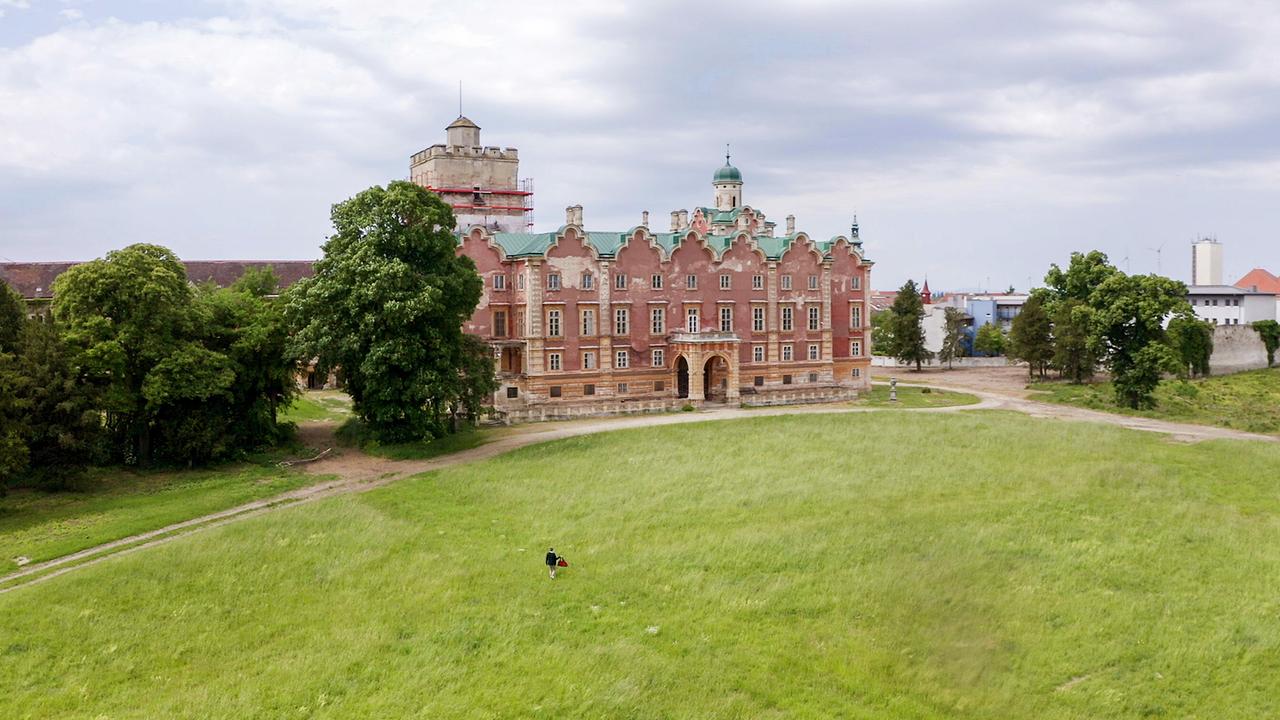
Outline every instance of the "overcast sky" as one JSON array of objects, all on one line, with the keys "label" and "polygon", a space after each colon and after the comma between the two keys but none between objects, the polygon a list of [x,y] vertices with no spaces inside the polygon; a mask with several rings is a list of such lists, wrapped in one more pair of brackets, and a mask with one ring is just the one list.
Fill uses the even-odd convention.
[{"label": "overcast sky", "polygon": [[329,0],[0,0],[0,260],[80,260],[137,241],[164,243],[186,259],[299,259],[316,257],[328,230],[328,206],[372,185],[407,176],[409,154],[443,140],[445,127],[457,114],[457,82],[464,81],[464,113],[481,125],[483,143],[520,148],[522,176],[534,178],[537,230],[559,227],[566,205],[581,203],[590,229],[626,230],[648,209],[663,230],[670,210],[712,204],[710,180],[728,142],[745,179],[744,200],[777,221],[794,212],[800,229],[822,238],[845,232],[856,212],[879,289],[927,276],[933,289],[1026,287],[1073,250],[1102,249],[1133,272],[1155,272],[1160,246],[1164,273],[1186,280],[1193,237],[1211,233],[1224,242],[1228,283],[1256,265],[1280,273],[1280,4],[1272,1],[1061,2],[916,0],[708,2]]}]

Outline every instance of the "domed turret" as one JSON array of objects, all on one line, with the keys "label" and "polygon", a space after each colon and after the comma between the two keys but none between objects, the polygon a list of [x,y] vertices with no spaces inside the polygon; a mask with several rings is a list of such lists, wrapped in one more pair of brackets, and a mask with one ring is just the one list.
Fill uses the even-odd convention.
[{"label": "domed turret", "polygon": [[730,156],[726,146],[725,164],[716,171],[713,177],[713,185],[715,189],[715,206],[718,210],[727,211],[740,207],[742,203],[741,190],[743,184],[741,172],[730,163]]}]

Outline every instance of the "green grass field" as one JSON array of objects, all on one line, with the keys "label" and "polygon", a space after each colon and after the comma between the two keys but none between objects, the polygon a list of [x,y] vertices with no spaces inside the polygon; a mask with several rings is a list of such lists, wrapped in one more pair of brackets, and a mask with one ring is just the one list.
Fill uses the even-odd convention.
[{"label": "green grass field", "polygon": [[327,421],[341,422],[351,416],[351,399],[344,392],[335,390],[316,390],[305,392],[298,396],[291,405],[279,413],[279,421],[284,422]]},{"label": "green grass field", "polygon": [[0,499],[0,576],[19,568],[13,559],[24,556],[35,562],[51,559],[90,547],[280,493],[324,479],[289,470],[251,465],[237,465],[203,470],[138,472],[114,468],[93,470],[84,483],[91,491],[50,493],[17,489]]},{"label": "green grass field", "polygon": [[491,442],[509,431],[507,427],[463,427],[459,432],[430,440],[399,443],[384,443],[373,438],[363,423],[353,417],[337,429],[337,438],[341,444],[359,449],[366,453],[395,460],[428,459],[469,449]]},{"label": "green grass field", "polygon": [[897,387],[897,401],[890,401],[890,389],[888,385],[875,384],[871,390],[858,400],[855,404],[876,407],[912,409],[918,408],[958,406],[977,404],[980,400],[975,396],[967,393],[901,386]]},{"label": "green grass field", "polygon": [[1155,409],[1137,411],[1117,406],[1114,400],[1114,392],[1109,382],[1086,385],[1072,385],[1065,383],[1038,383],[1030,386],[1039,392],[1036,399],[1094,409],[1181,422],[1214,425],[1252,432],[1280,434],[1280,367],[1190,381],[1167,381],[1158,386]]},{"label": "green grass field", "polygon": [[[437,472],[368,493],[330,499],[217,528],[0,597],[0,717],[137,718],[1260,718],[1280,715],[1280,504],[1276,475],[1280,446],[1239,442],[1184,444],[1124,429],[983,412],[948,416],[896,413],[770,417],[606,433],[534,446],[479,464]],[[548,581],[540,560],[552,544],[572,562],[558,580]]]}]

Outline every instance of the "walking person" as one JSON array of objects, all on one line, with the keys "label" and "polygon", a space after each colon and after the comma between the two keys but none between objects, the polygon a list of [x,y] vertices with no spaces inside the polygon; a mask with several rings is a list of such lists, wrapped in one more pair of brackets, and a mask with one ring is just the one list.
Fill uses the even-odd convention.
[{"label": "walking person", "polygon": [[549,569],[549,573],[550,579],[555,579],[556,575],[557,566],[560,559],[555,552],[553,548],[549,548],[546,555],[545,562]]}]

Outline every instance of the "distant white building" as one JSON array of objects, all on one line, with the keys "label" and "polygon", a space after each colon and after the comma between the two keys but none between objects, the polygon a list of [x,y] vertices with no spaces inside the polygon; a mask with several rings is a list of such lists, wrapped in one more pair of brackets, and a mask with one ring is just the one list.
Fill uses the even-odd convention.
[{"label": "distant white building", "polygon": [[1277,319],[1277,302],[1275,293],[1264,292],[1223,285],[1194,285],[1188,288],[1188,299],[1197,317],[1217,325],[1248,325],[1256,321]]},{"label": "distant white building", "polygon": [[1206,238],[1192,243],[1192,286],[1223,286],[1223,246],[1215,239]]}]

